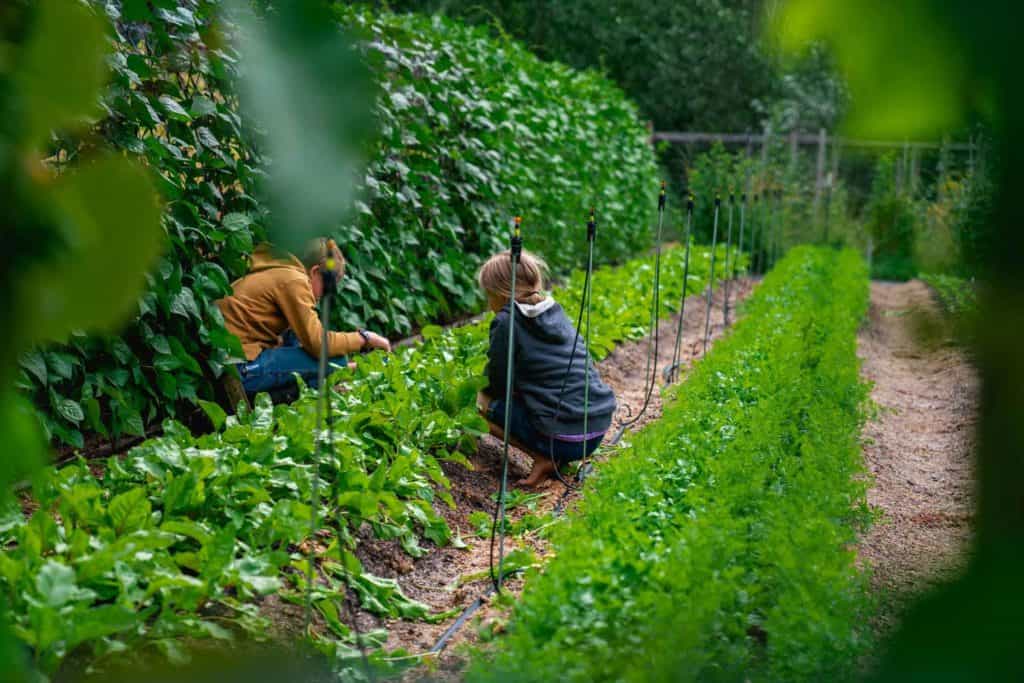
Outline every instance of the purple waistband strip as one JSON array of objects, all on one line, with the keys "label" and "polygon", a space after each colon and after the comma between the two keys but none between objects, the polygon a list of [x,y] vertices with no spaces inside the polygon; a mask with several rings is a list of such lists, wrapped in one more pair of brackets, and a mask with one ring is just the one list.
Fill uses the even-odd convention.
[{"label": "purple waistband strip", "polygon": [[565,434],[559,435],[557,434],[553,436],[554,439],[560,441],[574,443],[581,443],[601,436],[606,432],[602,431],[601,431],[584,434]]}]

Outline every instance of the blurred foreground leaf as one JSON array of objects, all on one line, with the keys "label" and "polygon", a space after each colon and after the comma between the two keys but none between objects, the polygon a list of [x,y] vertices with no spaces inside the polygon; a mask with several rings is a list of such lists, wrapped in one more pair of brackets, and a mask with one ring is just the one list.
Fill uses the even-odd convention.
[{"label": "blurred foreground leaf", "polygon": [[285,249],[299,252],[307,239],[325,235],[353,208],[353,191],[364,164],[362,150],[371,133],[371,107],[373,103],[369,75],[325,4],[307,0],[282,3],[263,20],[255,16],[240,0],[228,3],[239,26],[238,46],[245,66],[240,86],[244,108],[266,135],[265,147],[270,166],[264,194],[272,215],[271,234],[274,242]]},{"label": "blurred foreground leaf", "polygon": [[53,130],[77,123],[99,111],[98,93],[107,76],[106,57],[103,22],[83,4],[66,0],[44,0],[40,5],[35,27],[22,56],[17,81],[23,100],[30,144],[38,144]]},{"label": "blurred foreground leaf", "polygon": [[145,282],[144,277],[155,262],[163,246],[163,234],[160,228],[160,204],[146,173],[138,166],[122,158],[107,157],[62,177],[53,187],[52,198],[56,205],[60,231],[66,243],[66,250],[51,261],[31,269],[20,284],[19,308],[21,312],[19,326],[28,343],[59,339],[76,329],[115,331],[135,309],[138,294]]},{"label": "blurred foreground leaf", "polygon": [[830,46],[851,93],[851,107],[845,127],[857,135],[903,138],[940,136],[960,124],[967,108],[968,84],[967,68],[954,35],[947,30],[947,24],[934,17],[931,4],[921,0],[894,2],[883,0],[845,0],[841,2],[825,2],[821,0],[788,0],[776,21],[774,32],[784,50],[797,51],[817,40],[823,40]]}]

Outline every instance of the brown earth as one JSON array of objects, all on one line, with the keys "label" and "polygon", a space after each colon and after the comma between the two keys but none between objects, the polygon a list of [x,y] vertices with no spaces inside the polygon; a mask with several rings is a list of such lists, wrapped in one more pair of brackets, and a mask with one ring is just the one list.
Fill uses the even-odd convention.
[{"label": "brown earth", "polygon": [[974,481],[971,454],[973,448],[979,385],[977,374],[962,351],[953,343],[951,330],[942,320],[929,288],[918,280],[905,283],[872,282],[869,319],[859,335],[859,354],[863,361],[862,376],[875,383],[871,395],[880,412],[865,428],[865,461],[874,479],[867,501],[881,516],[860,543],[860,554],[872,567],[871,585],[881,603],[875,626],[881,637],[897,626],[902,608],[923,592],[954,577],[964,569],[973,525]]},{"label": "brown earth", "polygon": [[[442,504],[436,507],[468,546],[465,550],[451,547],[437,548],[426,542],[429,553],[415,561],[404,553],[396,542],[364,538],[356,552],[369,573],[397,580],[407,595],[430,606],[432,613],[464,609],[489,587],[489,537],[479,538],[469,518],[475,511],[491,515],[500,478],[501,442],[489,436],[482,438],[478,452],[470,458],[473,470],[450,462],[443,465],[457,507],[453,510]],[[614,391],[620,405],[609,436],[633,416],[638,415],[644,402],[649,337],[637,342],[623,344],[597,365],[603,379]],[[411,654],[426,654],[457,617],[451,617],[439,624],[378,618],[362,611],[357,617],[361,629],[387,628],[389,635],[385,650],[403,649]],[[488,604],[458,632],[442,655],[428,662],[432,677],[456,677],[468,648],[477,642],[480,623],[491,627],[503,617],[503,611]],[[702,355],[706,307],[704,296],[690,295],[687,299],[680,356],[683,376],[692,361]],[[540,515],[551,511],[557,504],[570,505],[581,493],[572,490],[563,498],[565,487],[554,479],[535,491],[543,495],[531,511],[521,508],[511,510],[508,517],[514,522],[529,512]],[[660,322],[657,368],[658,387],[664,384],[662,369],[671,362],[679,316],[673,316]],[[506,550],[528,547],[541,559],[548,551],[542,530],[507,540]],[[510,483],[528,474],[532,459],[514,448],[510,460]],[[717,339],[724,332],[721,290],[714,293],[711,320],[711,339]],[[653,391],[647,411],[629,429],[636,429],[661,416],[660,390]],[[730,295],[733,322],[736,303],[750,295],[755,281],[746,279],[733,283]],[[513,577],[504,584],[509,594],[519,594],[523,581]],[[596,460],[615,456],[612,448],[603,447]],[[408,674],[411,679],[419,676],[423,669]]]}]

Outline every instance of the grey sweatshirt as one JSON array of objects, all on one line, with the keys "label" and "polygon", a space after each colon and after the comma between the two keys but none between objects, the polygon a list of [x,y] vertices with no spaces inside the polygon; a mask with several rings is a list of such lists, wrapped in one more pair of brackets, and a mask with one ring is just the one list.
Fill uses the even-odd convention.
[{"label": "grey sweatshirt", "polygon": [[[531,424],[540,432],[547,435],[575,435],[583,433],[583,415],[586,349],[582,337],[578,343],[573,357],[573,343],[577,333],[562,307],[550,296],[535,305],[516,303],[513,393],[526,407]],[[508,329],[510,318],[509,305],[495,315],[491,324],[487,374],[490,386],[488,391],[493,398],[504,398],[507,371]],[[591,362],[587,433],[602,432],[609,428],[616,404],[613,392],[600,378],[595,366]],[[573,361],[562,398],[562,403],[555,420],[559,393],[571,356]]]}]

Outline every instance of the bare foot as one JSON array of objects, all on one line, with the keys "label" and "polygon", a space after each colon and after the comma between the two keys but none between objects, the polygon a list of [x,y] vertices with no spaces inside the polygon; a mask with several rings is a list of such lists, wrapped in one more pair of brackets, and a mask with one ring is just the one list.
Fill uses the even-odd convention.
[{"label": "bare foot", "polygon": [[536,457],[531,471],[527,477],[518,481],[516,485],[532,488],[538,486],[549,478],[554,476],[556,472],[556,468],[554,463],[550,458],[542,457]]}]

